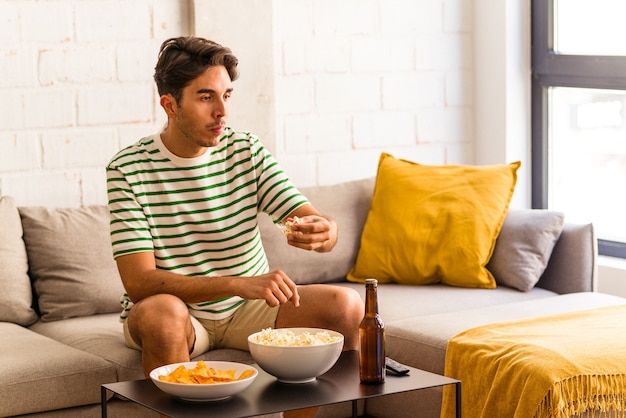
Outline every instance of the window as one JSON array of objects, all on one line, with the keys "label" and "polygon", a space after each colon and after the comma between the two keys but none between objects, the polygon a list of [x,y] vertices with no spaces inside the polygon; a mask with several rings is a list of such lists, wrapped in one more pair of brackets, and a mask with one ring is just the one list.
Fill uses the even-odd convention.
[{"label": "window", "polygon": [[548,208],[565,212],[569,222],[593,222],[598,236],[600,254],[626,258],[626,41],[626,28],[621,21],[626,11],[625,0],[532,0],[532,205],[536,208]]}]

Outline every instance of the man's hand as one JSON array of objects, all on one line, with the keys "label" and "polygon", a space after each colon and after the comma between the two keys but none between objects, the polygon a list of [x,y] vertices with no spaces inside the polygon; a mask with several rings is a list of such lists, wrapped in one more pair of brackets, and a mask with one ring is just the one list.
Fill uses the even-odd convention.
[{"label": "man's hand", "polygon": [[299,222],[291,225],[291,233],[287,234],[288,244],[301,249],[320,252],[328,252],[332,250],[336,243],[337,239],[337,224],[333,219],[322,215],[309,215],[303,216],[295,215],[299,217]]},{"label": "man's hand", "polygon": [[305,204],[289,214],[287,220],[292,220],[298,216],[298,222],[291,225],[291,233],[287,234],[288,244],[295,247],[311,251],[322,252],[329,252],[333,249],[337,242],[338,236],[338,227],[336,222],[333,218],[321,214],[315,207],[310,204]]},{"label": "man's hand", "polygon": [[294,306],[298,307],[300,303],[300,297],[298,293],[297,286],[284,272],[277,270],[260,276],[250,277],[232,277],[230,278],[238,289],[237,294],[243,298],[248,299],[264,299],[269,306],[274,307],[291,301]]}]

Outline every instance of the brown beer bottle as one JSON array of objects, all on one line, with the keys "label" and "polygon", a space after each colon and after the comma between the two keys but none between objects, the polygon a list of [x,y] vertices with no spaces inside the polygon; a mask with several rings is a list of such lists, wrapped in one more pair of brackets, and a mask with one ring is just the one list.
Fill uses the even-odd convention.
[{"label": "brown beer bottle", "polygon": [[365,308],[365,314],[359,326],[359,342],[360,346],[359,357],[359,363],[360,379],[362,383],[373,384],[385,382],[385,345],[384,324],[378,312],[377,289],[377,279],[368,278],[365,283],[366,287]]}]

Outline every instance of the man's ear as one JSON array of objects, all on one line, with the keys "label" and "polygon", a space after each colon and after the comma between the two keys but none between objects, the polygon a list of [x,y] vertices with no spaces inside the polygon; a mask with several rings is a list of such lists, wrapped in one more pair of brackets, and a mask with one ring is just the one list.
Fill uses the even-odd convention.
[{"label": "man's ear", "polygon": [[171,94],[165,94],[160,97],[160,104],[166,113],[169,119],[175,119],[177,114],[177,106],[176,101]]}]

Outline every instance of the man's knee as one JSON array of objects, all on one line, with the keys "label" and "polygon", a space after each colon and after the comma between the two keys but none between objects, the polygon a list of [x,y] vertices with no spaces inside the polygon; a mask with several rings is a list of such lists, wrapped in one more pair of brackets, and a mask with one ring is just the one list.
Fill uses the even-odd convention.
[{"label": "man's knee", "polygon": [[325,300],[332,301],[333,309],[331,310],[324,309],[324,313],[328,316],[327,320],[340,326],[349,327],[353,327],[361,321],[364,311],[364,304],[358,292],[351,288],[333,285],[329,285],[325,289],[326,293]]},{"label": "man's knee", "polygon": [[360,295],[357,291],[351,288],[341,287],[337,286],[338,298],[338,305],[344,308],[344,314],[348,314],[362,316],[364,309],[364,305]]},{"label": "man's knee", "polygon": [[149,334],[154,336],[171,334],[173,332],[185,331],[186,334],[193,333],[190,320],[190,315],[186,305],[182,300],[172,295],[164,294],[159,294],[144,299],[133,306],[131,313],[128,318],[130,331],[134,335],[144,335]]},{"label": "man's knee", "polygon": [[167,294],[158,294],[144,299],[135,305],[136,311],[136,316],[140,317],[143,319],[157,319],[161,320],[165,319],[178,320],[186,320],[189,316],[189,312],[185,303],[179,298],[175,296]]}]

